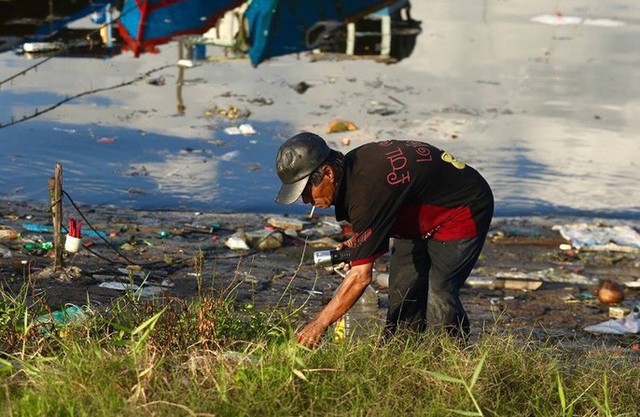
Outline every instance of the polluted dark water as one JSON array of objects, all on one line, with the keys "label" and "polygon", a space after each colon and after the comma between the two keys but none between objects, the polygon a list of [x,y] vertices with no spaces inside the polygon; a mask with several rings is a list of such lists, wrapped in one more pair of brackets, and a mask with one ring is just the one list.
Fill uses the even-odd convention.
[{"label": "polluted dark water", "polygon": [[[106,56],[58,56],[18,54],[6,46],[0,53],[0,199],[16,201],[48,201],[47,182],[57,161],[63,164],[65,189],[76,202],[133,208],[304,214],[309,208],[300,203],[283,207],[272,202],[280,183],[273,169],[277,148],[287,137],[304,129],[325,135],[331,146],[345,152],[369,141],[392,139],[424,140],[446,150],[480,171],[493,188],[498,216],[558,215],[640,219],[639,171],[640,54],[636,45],[640,30],[640,9],[634,0],[556,2],[543,0],[536,2],[412,2],[411,16],[420,22],[420,31],[414,29],[400,61],[381,63],[369,57],[299,53],[276,57],[253,66],[247,57],[229,57],[228,51],[211,45],[198,49],[199,56],[179,66],[184,49],[172,41],[138,57],[124,48]],[[357,125],[357,130],[326,135],[328,123],[337,118]],[[225,128],[248,124],[256,134],[227,134]],[[217,113],[233,107],[246,112],[246,116],[234,120]],[[97,26],[86,19],[76,29],[87,27],[95,33]],[[7,36],[6,45],[20,43]]]}]

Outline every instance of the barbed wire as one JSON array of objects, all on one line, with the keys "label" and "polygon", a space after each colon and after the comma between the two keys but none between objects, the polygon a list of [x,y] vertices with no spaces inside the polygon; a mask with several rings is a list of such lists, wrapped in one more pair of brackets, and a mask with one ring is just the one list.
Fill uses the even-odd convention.
[{"label": "barbed wire", "polygon": [[[129,81],[127,81],[111,86],[93,89],[69,96],[41,110],[36,108],[33,114],[29,115],[25,115],[16,119],[14,115],[9,122],[0,122],[0,129],[15,125],[35,118],[53,110],[58,107],[68,102],[86,95],[94,94],[100,92],[112,90],[133,84],[144,79],[155,72],[174,66],[169,64],[151,70]],[[0,87],[8,82],[10,82],[16,78],[38,68],[45,63],[78,44],[79,42],[73,43],[39,62],[27,68],[20,71],[4,80],[0,81]],[[122,10],[119,16],[111,21],[112,25],[116,23],[124,16],[132,11],[134,8],[133,6],[128,9]],[[88,37],[99,32],[102,26],[89,34]]]},{"label": "barbed wire", "polygon": [[4,123],[0,123],[0,129],[4,128],[35,118],[52,110],[70,101],[80,97],[100,92],[112,90],[136,83],[146,78],[152,74],[170,67],[174,67],[176,64],[167,64],[150,70],[143,74],[138,76],[131,80],[127,81],[111,86],[98,88],[82,92],[59,101],[42,110],[36,109],[33,114],[24,116],[18,120],[12,118],[11,122]]}]

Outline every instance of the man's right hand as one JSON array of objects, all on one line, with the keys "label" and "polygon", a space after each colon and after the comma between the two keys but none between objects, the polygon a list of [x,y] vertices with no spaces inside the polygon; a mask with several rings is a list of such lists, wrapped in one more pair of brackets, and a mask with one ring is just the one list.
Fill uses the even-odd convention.
[{"label": "man's right hand", "polygon": [[[355,236],[344,242],[338,244],[336,248],[337,251],[341,251],[346,249],[355,247]],[[339,264],[335,267],[338,269],[341,269],[345,271],[349,271],[352,265],[348,262],[344,262]]]}]

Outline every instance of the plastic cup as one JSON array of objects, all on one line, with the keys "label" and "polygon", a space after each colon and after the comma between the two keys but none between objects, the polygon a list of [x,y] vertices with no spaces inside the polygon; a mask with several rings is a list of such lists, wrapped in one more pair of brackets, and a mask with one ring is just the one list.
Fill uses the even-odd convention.
[{"label": "plastic cup", "polygon": [[78,252],[79,249],[81,244],[81,238],[79,238],[67,235],[66,237],[65,244],[65,249],[67,252],[74,253]]}]

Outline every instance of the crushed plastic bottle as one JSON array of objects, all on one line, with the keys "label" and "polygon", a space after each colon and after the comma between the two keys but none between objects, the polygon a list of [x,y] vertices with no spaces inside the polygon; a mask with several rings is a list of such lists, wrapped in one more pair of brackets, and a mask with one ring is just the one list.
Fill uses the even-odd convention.
[{"label": "crushed plastic bottle", "polygon": [[334,330],[334,339],[337,341],[342,341],[346,339],[359,339],[369,337],[375,335],[380,328],[381,321],[378,315],[378,295],[375,289],[369,284],[363,294],[351,308],[336,324]]}]

